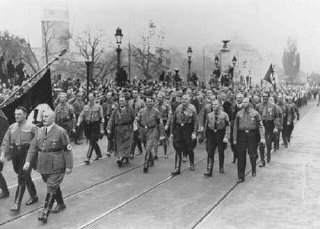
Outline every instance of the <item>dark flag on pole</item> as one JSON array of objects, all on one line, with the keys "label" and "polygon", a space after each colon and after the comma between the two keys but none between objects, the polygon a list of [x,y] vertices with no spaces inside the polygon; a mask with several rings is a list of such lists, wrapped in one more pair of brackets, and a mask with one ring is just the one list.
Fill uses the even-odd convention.
[{"label": "dark flag on pole", "polygon": [[16,107],[20,106],[24,106],[28,109],[28,113],[40,104],[44,103],[48,104],[53,110],[53,100],[52,95],[51,80],[51,76],[50,69],[47,69],[47,70],[40,80],[36,83],[27,91],[18,98],[4,107],[2,109],[8,120],[11,125],[14,121],[15,123],[14,111]]},{"label": "dark flag on pole", "polygon": [[2,141],[7,130],[9,126],[8,120],[7,118],[1,109],[0,110],[0,143],[2,143]]},{"label": "dark flag on pole", "polygon": [[275,91],[276,84],[275,86],[274,70],[272,66],[272,64],[270,64],[269,68],[264,78],[264,80],[268,82],[272,85],[273,85]]}]

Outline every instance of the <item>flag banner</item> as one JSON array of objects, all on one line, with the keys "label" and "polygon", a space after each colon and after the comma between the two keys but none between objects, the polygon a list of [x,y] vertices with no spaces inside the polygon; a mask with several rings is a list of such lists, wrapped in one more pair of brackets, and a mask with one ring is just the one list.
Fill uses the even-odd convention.
[{"label": "flag banner", "polygon": [[53,103],[51,83],[51,73],[49,68],[42,77],[28,90],[19,97],[12,102],[8,104],[4,107],[2,109],[7,118],[8,118],[8,121],[11,125],[14,121],[15,123],[14,111],[16,107],[20,106],[24,106],[28,109],[28,113],[29,115],[30,111],[40,104],[44,103],[48,104],[53,110]]},{"label": "flag banner", "polygon": [[272,79],[274,71],[271,63],[269,67],[269,68],[264,78],[264,80],[268,82],[273,85],[274,83],[273,84],[273,79]]}]

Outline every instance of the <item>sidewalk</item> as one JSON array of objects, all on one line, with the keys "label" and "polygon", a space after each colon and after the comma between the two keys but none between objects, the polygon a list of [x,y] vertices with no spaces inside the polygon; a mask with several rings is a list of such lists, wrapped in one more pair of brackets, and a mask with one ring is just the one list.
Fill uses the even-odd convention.
[{"label": "sidewalk", "polygon": [[228,229],[231,228],[269,228],[295,228],[299,229],[306,228],[320,228],[320,120],[320,107],[314,106],[296,126],[293,133],[292,145],[287,149],[283,149],[273,154],[271,162],[264,168],[258,170],[256,179],[248,179],[243,183],[238,185],[233,192],[196,227],[201,229],[210,228]]}]

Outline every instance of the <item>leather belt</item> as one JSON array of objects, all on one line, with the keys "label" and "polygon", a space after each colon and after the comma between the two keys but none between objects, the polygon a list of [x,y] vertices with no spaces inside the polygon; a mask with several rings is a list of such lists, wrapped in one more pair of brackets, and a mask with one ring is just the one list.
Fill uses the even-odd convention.
[{"label": "leather belt", "polygon": [[44,153],[49,152],[58,152],[64,150],[62,148],[59,148],[55,149],[48,149],[38,150],[41,152],[46,152]]}]

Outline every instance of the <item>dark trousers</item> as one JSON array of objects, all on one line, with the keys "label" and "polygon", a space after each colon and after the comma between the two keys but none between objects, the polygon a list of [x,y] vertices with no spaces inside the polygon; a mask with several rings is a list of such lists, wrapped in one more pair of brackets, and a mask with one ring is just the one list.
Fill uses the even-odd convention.
[{"label": "dark trousers", "polygon": [[100,135],[100,122],[94,122],[90,123],[85,123],[85,129],[84,127],[85,133],[85,135],[89,141],[90,146],[88,151],[87,156],[90,160],[91,157],[92,151],[94,149],[96,153],[97,157],[102,157],[100,148],[97,142],[98,142]]},{"label": "dark trousers", "polygon": [[110,117],[108,116],[103,117],[105,118],[104,127],[104,132],[106,133],[108,141],[107,152],[110,152],[114,150],[114,136],[113,138],[112,134],[107,134],[107,127]]},{"label": "dark trousers", "polygon": [[246,153],[248,152],[252,168],[252,171],[255,172],[256,170],[257,149],[258,146],[257,143],[258,136],[257,138],[258,131],[251,131],[247,133],[243,131],[238,131],[237,135],[237,139],[238,159],[238,177],[239,179],[243,179],[245,178],[246,158]]},{"label": "dark trousers", "polygon": [[233,143],[233,122],[231,123],[230,134],[230,139],[231,149],[233,153],[234,159],[234,160],[238,158],[237,146],[234,144]]},{"label": "dark trousers", "polygon": [[137,130],[135,131],[133,131],[133,139],[130,150],[130,154],[133,155],[134,155],[135,150],[136,146],[137,146],[140,153],[142,153],[142,144],[141,140],[139,136],[139,131]]},{"label": "dark trousers", "polygon": [[290,125],[284,124],[282,134],[283,141],[285,146],[287,146],[291,139],[291,135],[294,128],[294,126],[295,125],[291,124]]},{"label": "dark trousers", "polygon": [[18,177],[18,185],[21,186],[26,186],[31,197],[35,197],[37,194],[34,183],[32,180],[31,175],[31,168],[30,168],[27,170],[23,170],[23,166],[25,162],[26,154],[27,153],[20,152],[20,153],[13,156],[12,158],[12,162],[14,170]]},{"label": "dark trousers", "polygon": [[216,148],[218,148],[219,158],[219,168],[223,168],[224,166],[224,146],[223,141],[225,134],[225,130],[220,130],[216,132],[208,128],[207,127],[206,134],[207,139],[206,146],[206,150],[208,155],[209,156],[207,157],[212,159],[212,162],[214,162],[214,156]]},{"label": "dark trousers", "polygon": [[191,136],[193,132],[193,124],[186,124],[183,126],[181,126],[177,124],[174,129],[173,132],[173,145],[176,151],[176,153],[180,155],[181,158],[181,153],[184,153],[185,155],[189,155],[190,166],[194,164],[194,152],[193,150],[195,146],[196,142],[191,139]]},{"label": "dark trousers", "polygon": [[4,194],[10,193],[9,192],[7,185],[7,184],[4,177],[3,176],[1,172],[0,173],[0,188]]}]

